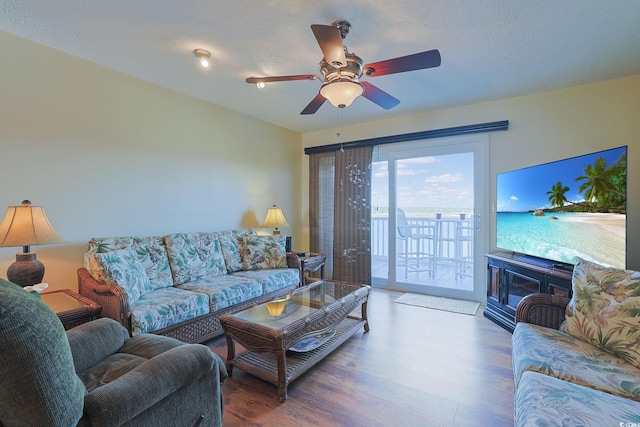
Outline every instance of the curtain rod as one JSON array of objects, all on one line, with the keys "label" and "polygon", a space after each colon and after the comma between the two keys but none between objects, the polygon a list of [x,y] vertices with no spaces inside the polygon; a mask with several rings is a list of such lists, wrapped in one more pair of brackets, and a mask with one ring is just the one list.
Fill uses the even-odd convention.
[{"label": "curtain rod", "polygon": [[509,121],[505,120],[502,121],[490,122],[477,124],[454,127],[394,135],[373,138],[334,144],[319,146],[305,148],[304,152],[308,155],[311,154],[336,151],[342,148],[353,148],[411,141],[472,134],[477,133],[497,131],[503,131],[508,129]]}]

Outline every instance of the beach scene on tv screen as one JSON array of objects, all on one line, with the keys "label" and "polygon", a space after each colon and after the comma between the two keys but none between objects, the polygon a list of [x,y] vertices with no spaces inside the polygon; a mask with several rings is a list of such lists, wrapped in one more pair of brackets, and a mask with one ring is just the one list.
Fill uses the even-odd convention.
[{"label": "beach scene on tv screen", "polygon": [[497,196],[496,211],[496,244],[497,248],[521,254],[534,256],[568,264],[575,264],[577,257],[602,264],[622,268],[626,267],[626,192],[627,146],[612,149],[498,174],[496,185]]}]

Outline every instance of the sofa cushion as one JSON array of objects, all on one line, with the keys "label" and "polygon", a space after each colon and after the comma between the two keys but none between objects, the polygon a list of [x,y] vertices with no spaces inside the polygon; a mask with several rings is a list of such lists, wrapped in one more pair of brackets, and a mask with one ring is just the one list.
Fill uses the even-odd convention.
[{"label": "sofa cushion", "polygon": [[300,273],[298,269],[284,268],[277,269],[256,270],[246,271],[241,271],[231,274],[235,276],[250,278],[256,280],[261,284],[263,293],[266,294],[299,284],[300,280]]},{"label": "sofa cushion", "polygon": [[199,293],[207,296],[209,303],[209,308],[212,312],[238,304],[258,297],[263,294],[262,285],[256,280],[249,278],[238,277],[234,275],[223,275],[221,276],[204,278],[200,280],[183,284],[177,286],[177,288]]},{"label": "sofa cushion", "polygon": [[95,253],[103,253],[115,250],[129,248],[134,251],[139,261],[143,266],[151,284],[152,289],[160,289],[173,286],[173,281],[165,247],[162,237],[155,237],[123,237],[101,238],[92,238],[88,244],[88,249],[84,256],[84,265],[87,269],[93,278],[103,283],[114,284],[115,282],[107,276],[101,264],[95,257]]},{"label": "sofa cushion", "polygon": [[633,365],[615,356],[588,343],[557,330],[525,323],[518,323],[512,336],[512,353],[514,378],[517,388],[523,374],[528,371],[533,371],[620,396],[640,401],[640,369]]},{"label": "sofa cushion", "polygon": [[602,266],[579,258],[573,270],[572,285],[573,295],[566,309],[566,319],[561,329],[567,333],[601,348],[640,367],[640,288],[640,272]]},{"label": "sofa cushion", "polygon": [[134,336],[140,334],[153,332],[208,313],[209,311],[209,304],[208,297],[201,293],[191,292],[173,287],[158,289],[152,292],[142,295],[138,301],[131,305],[131,331]]},{"label": "sofa cushion", "polygon": [[130,304],[138,300],[140,296],[152,290],[150,282],[142,264],[138,260],[136,255],[131,248],[127,248],[101,253],[96,253],[95,256],[102,266],[104,270],[105,275],[123,288],[128,296]]},{"label": "sofa cushion", "polygon": [[278,235],[272,236],[243,235],[239,243],[239,248],[242,261],[242,270],[252,270],[282,268],[287,267],[285,245],[286,237]]},{"label": "sofa cushion", "polygon": [[231,273],[242,270],[242,260],[240,254],[239,242],[241,241],[243,235],[249,235],[256,236],[256,231],[249,229],[243,230],[235,230],[220,232],[218,234],[228,274]]},{"label": "sofa cushion", "polygon": [[175,285],[178,285],[228,273],[227,271],[219,241],[216,233],[181,233],[165,236],[165,241],[170,265],[173,275]]},{"label": "sofa cushion", "polygon": [[525,372],[516,390],[514,405],[515,425],[525,427],[554,426],[623,426],[640,425],[640,402],[633,401],[534,372]]}]

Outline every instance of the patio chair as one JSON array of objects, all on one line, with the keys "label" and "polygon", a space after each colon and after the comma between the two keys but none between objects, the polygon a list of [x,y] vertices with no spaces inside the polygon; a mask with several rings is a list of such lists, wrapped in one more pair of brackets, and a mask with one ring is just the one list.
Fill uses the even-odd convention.
[{"label": "patio chair", "polygon": [[415,224],[410,224],[403,209],[398,208],[396,217],[397,225],[397,238],[403,243],[397,247],[403,249],[397,253],[403,263],[400,265],[404,267],[404,278],[407,278],[409,272],[417,273],[422,272],[428,272],[432,278],[435,276],[437,266],[436,263],[436,252],[437,228],[435,224],[427,224],[423,225]]},{"label": "patio chair", "polygon": [[473,231],[474,231],[472,223],[468,221],[461,220],[456,223],[455,232],[455,243],[454,255],[456,271],[456,280],[457,280],[463,277],[473,277],[473,266],[474,262],[473,247]]}]

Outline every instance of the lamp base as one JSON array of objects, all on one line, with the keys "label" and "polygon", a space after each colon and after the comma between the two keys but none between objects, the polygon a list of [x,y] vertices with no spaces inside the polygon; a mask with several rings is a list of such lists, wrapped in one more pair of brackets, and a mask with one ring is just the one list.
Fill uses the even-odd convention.
[{"label": "lamp base", "polygon": [[18,253],[16,256],[16,261],[10,265],[7,271],[7,276],[8,280],[22,287],[34,285],[42,282],[44,276],[45,268],[43,264],[36,258],[36,253]]}]

